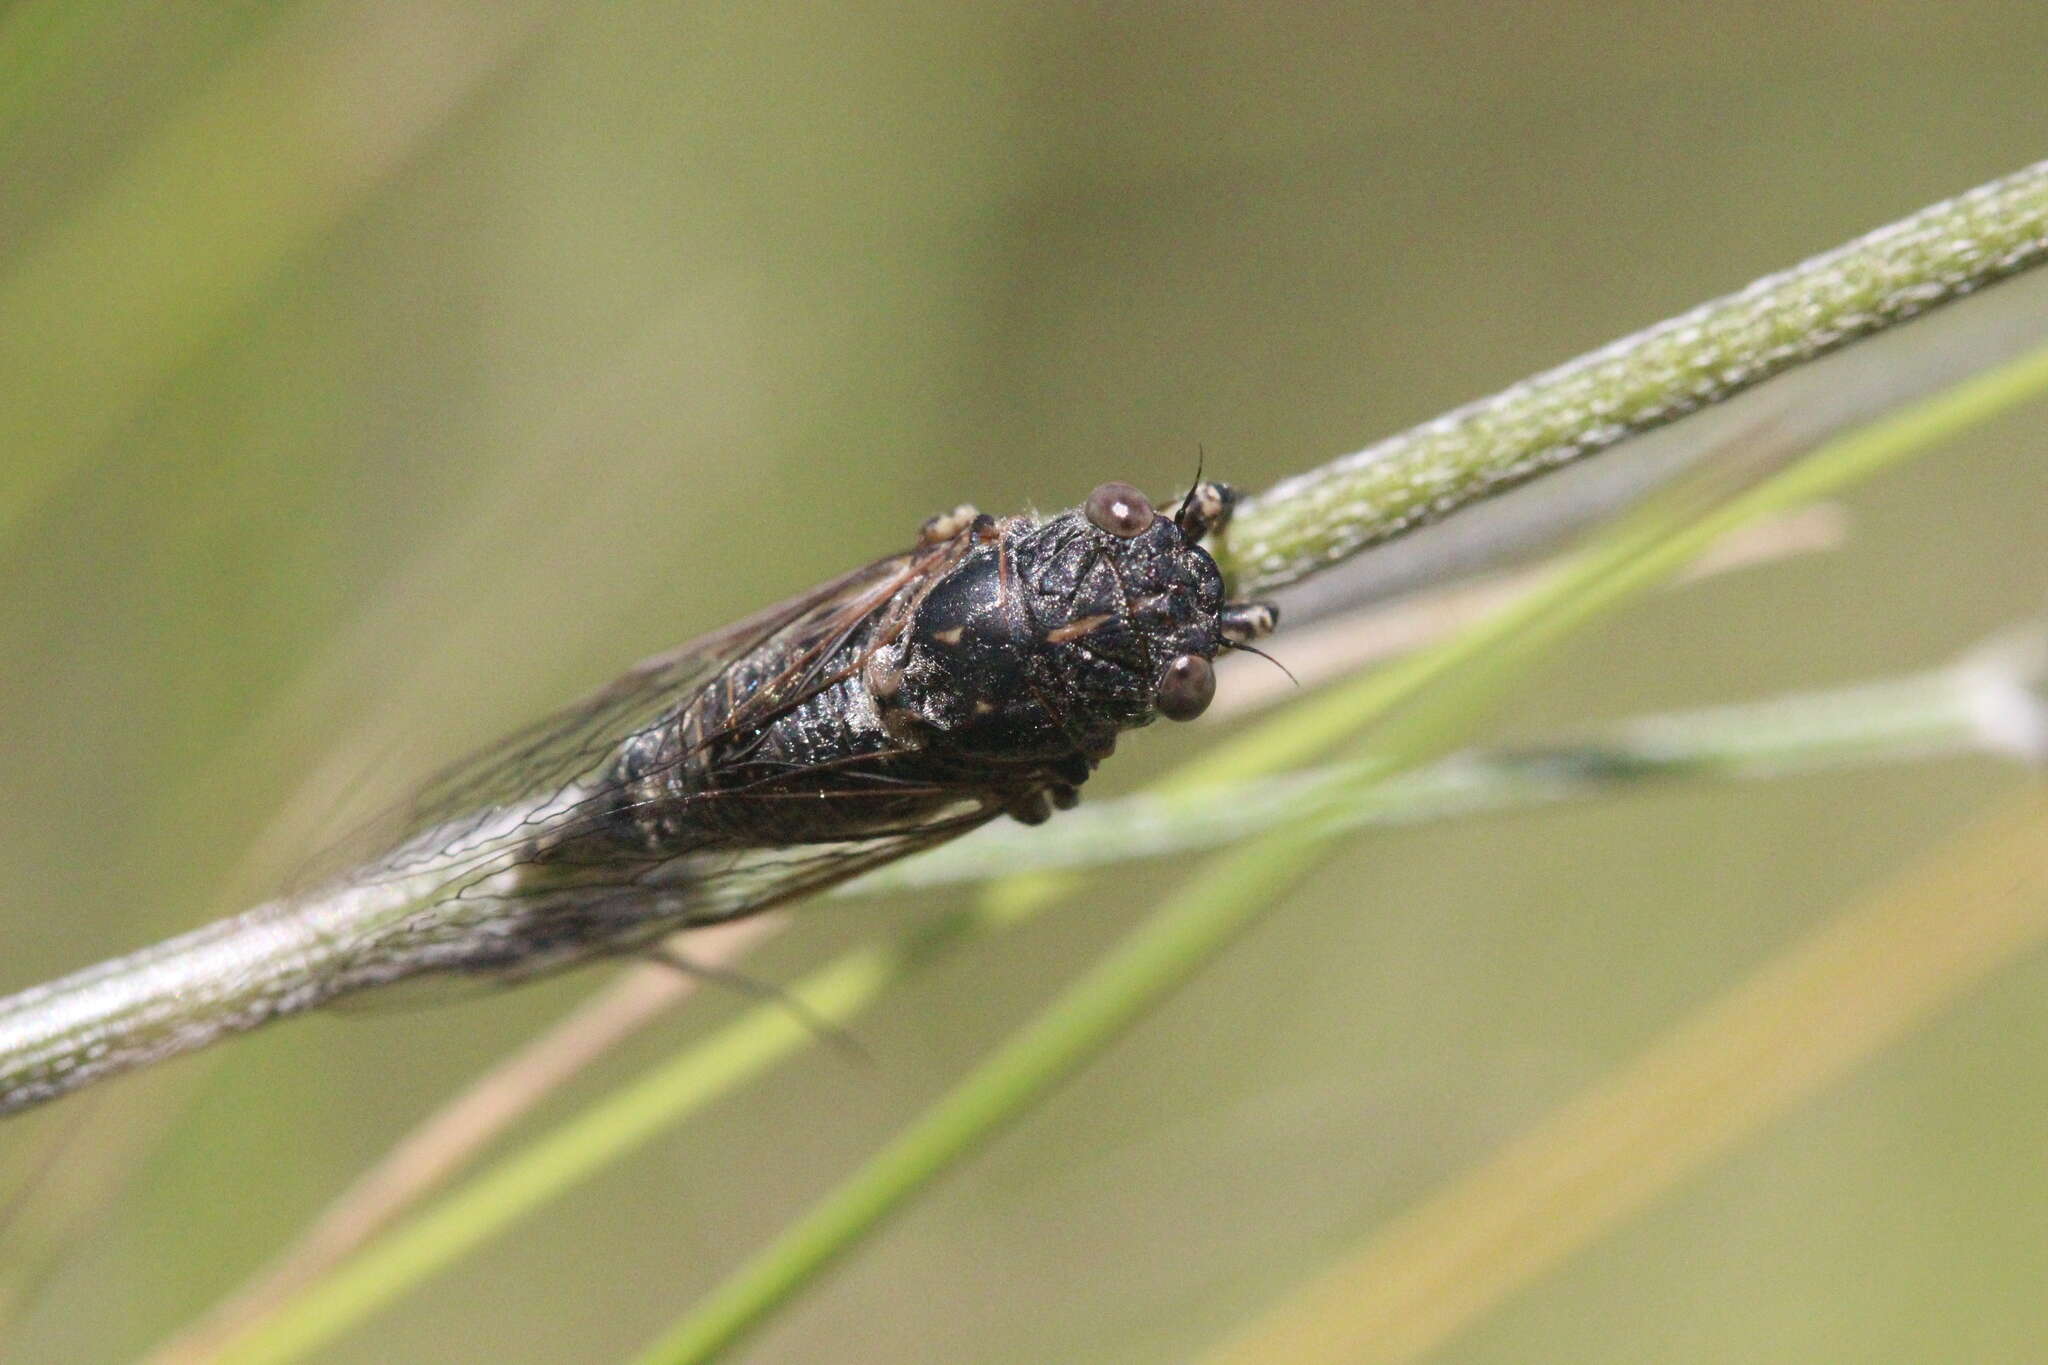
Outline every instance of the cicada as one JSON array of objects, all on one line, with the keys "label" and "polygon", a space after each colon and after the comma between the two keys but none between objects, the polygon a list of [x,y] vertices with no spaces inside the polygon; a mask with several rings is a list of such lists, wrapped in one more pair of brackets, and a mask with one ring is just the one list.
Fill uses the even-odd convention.
[{"label": "cicada", "polygon": [[1227,486],[1203,481],[1168,512],[1126,483],[1106,483],[1070,512],[998,519],[964,506],[926,523],[910,547],[635,667],[609,686],[438,775],[412,800],[348,845],[356,850],[303,890],[157,946],[0,1001],[0,1113],[285,1015],[409,978],[438,975],[515,981],[594,959],[649,952],[676,931],[725,921],[798,899],[1006,816],[1032,824],[1069,805],[1125,729],[1201,715],[1215,692],[1214,658],[1273,629],[1271,606],[1231,601],[1204,539],[1226,522],[1236,499]]}]

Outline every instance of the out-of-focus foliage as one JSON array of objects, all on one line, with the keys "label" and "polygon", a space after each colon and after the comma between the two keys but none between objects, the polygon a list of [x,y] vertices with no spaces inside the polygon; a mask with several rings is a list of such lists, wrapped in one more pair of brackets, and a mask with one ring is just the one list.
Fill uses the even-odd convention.
[{"label": "out-of-focus foliage", "polygon": [[[2028,3],[1602,6],[1136,10],[401,3],[67,8],[24,0],[0,18],[0,421],[0,990],[13,988],[231,909],[276,882],[337,819],[640,656],[891,547],[940,507],[1069,503],[1110,475],[1170,490],[1194,467],[1256,487],[2040,155],[2042,10]],[[1615,806],[1370,838],[1052,1106],[962,1172],[760,1340],[759,1359],[1176,1360],[1491,1149],[1979,804],[1998,778],[1959,766],[1655,796]],[[2041,1338],[2044,966],[2029,964],[1489,1320],[1447,1355],[1459,1361],[2001,1358]],[[632,1348],[855,1161],[1123,926],[1158,878],[1141,867],[903,994],[859,1031],[873,1068],[823,1051],[650,1152],[329,1352],[334,1361],[603,1359]],[[23,1362],[121,1358],[230,1287],[412,1118],[591,984],[582,978],[448,1007],[296,1022],[0,1129],[0,1175],[69,1123],[72,1167],[116,1172],[5,1348]],[[2048,575],[2039,423],[2019,418],[1859,495],[1850,550],[1714,585],[1611,625],[1519,704],[1513,727],[1921,667],[2035,604]],[[759,965],[773,977],[927,905],[822,907]],[[40,1264],[35,1232],[72,1193],[49,1177],[0,1240],[0,1287]],[[1184,730],[1133,741],[1103,780],[1122,786],[1200,740]],[[723,1012],[713,1003],[637,1056]]]}]

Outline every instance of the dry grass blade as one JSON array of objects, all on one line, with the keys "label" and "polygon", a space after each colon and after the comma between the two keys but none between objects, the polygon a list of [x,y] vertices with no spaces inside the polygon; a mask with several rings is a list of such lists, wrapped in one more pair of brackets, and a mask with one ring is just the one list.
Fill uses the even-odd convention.
[{"label": "dry grass blade", "polygon": [[[316,1281],[419,1202],[468,1167],[496,1139],[601,1056],[644,1029],[695,992],[700,982],[665,965],[647,964],[626,973],[562,1021],[507,1058],[419,1124],[345,1190],[277,1260],[148,1357],[146,1365],[194,1365],[213,1358],[284,1301]],[[786,917],[772,913],[698,931],[690,935],[689,960],[718,969],[782,928]]]},{"label": "dry grass blade", "polygon": [[2048,941],[2048,796],[2036,791],[2014,801],[1764,967],[1730,993],[1678,1025],[1642,1055],[1403,1217],[1208,1359],[1208,1365],[1279,1361],[1390,1365],[1425,1358],[1506,1298],[1957,999],[1988,976]]}]

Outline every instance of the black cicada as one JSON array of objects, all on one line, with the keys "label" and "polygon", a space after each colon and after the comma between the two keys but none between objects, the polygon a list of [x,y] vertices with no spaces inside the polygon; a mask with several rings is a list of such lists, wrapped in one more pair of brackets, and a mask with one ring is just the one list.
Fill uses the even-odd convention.
[{"label": "black cicada", "polygon": [[646,951],[674,931],[756,913],[957,836],[1004,813],[1032,824],[1077,801],[1079,789],[1126,728],[1200,715],[1215,691],[1211,659],[1272,629],[1271,607],[1227,601],[1219,568],[1200,542],[1231,513],[1231,490],[1202,482],[1167,516],[1126,483],[1101,485],[1080,508],[1046,518],[992,518],[965,507],[926,523],[914,546],[639,666],[603,690],[442,774],[373,834],[375,854],[308,891],[0,1002],[0,1112],[368,987],[433,973],[516,979],[596,957]]}]

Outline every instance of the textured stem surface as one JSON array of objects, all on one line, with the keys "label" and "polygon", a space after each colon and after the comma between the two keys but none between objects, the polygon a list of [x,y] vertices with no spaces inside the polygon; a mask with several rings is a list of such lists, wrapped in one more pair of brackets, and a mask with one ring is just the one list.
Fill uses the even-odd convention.
[{"label": "textured stem surface", "polygon": [[2048,261],[2048,161],[1927,208],[1791,268],[1280,484],[1240,508],[1230,530],[1227,568],[1241,593],[1268,592],[1425,523],[1746,391],[1775,376]]}]

